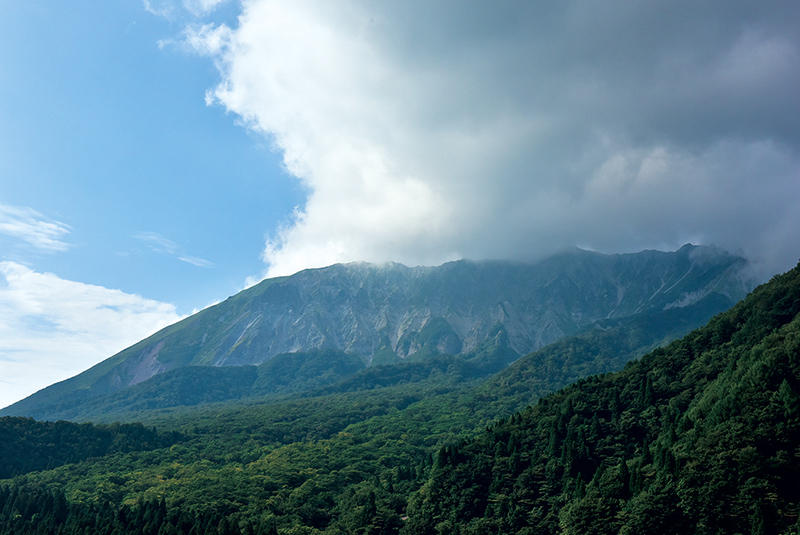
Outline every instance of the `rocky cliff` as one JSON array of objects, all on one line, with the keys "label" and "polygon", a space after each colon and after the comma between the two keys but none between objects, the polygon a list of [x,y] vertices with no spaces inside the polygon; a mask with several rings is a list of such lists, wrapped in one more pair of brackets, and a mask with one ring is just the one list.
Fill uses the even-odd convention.
[{"label": "rocky cliff", "polygon": [[360,357],[367,366],[428,358],[439,354],[470,354],[502,332],[506,344],[518,355],[526,354],[601,319],[626,317],[643,311],[685,307],[712,293],[723,296],[733,304],[752,287],[742,275],[746,260],[714,248],[687,245],[674,252],[645,251],[632,254],[607,255],[575,249],[536,263],[454,261],[437,267],[408,267],[395,263],[379,265],[356,263],[303,271],[291,276],[266,280],[157,333],[75,377],[52,386],[4,410],[0,414],[29,414],[36,407],[69,399],[75,401],[120,390],[167,371],[186,366],[231,366],[263,364],[277,355],[322,349],[342,351]]}]

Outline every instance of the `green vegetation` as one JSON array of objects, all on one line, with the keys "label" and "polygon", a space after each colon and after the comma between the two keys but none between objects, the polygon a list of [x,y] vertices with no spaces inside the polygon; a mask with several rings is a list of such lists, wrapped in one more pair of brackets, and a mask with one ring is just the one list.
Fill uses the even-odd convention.
[{"label": "green vegetation", "polygon": [[[482,384],[476,378],[503,367],[516,356],[508,350],[506,332],[499,327],[478,353],[464,357],[443,357],[397,366],[380,366],[363,370],[350,379],[285,400],[252,398],[244,404],[208,404],[198,407],[148,409],[126,414],[128,418],[140,418],[163,432],[176,431],[186,438],[162,448],[145,451],[117,450],[107,455],[26,474],[7,481],[3,491],[13,503],[0,517],[0,533],[124,533],[276,533],[396,533],[403,527],[408,500],[429,477],[438,448],[478,433],[500,416],[513,414],[541,397],[584,375],[614,369],[665,339],[677,336],[725,305],[724,299],[712,295],[689,308],[645,313],[627,319],[602,321],[578,336],[559,342],[523,358]],[[194,390],[210,392],[213,385],[198,384],[210,369],[198,368]],[[217,383],[220,392],[237,381]]]},{"label": "green vegetation", "polygon": [[74,395],[49,405],[48,410],[57,417],[83,421],[124,419],[126,414],[170,407],[187,406],[257,397],[273,396],[278,399],[283,394],[320,388],[352,376],[365,366],[357,356],[335,351],[313,351],[279,355],[259,366],[187,366],[165,372],[124,390],[104,395],[76,399]]},{"label": "green vegetation", "polygon": [[113,453],[164,448],[177,442],[183,438],[178,432],[158,433],[155,429],[147,428],[140,424],[117,424],[106,426],[97,426],[67,422],[36,422],[31,419],[15,417],[0,417],[0,479],[7,478],[33,471],[50,469],[59,466]]},{"label": "green vegetation", "polygon": [[584,379],[486,430],[476,438],[454,442],[438,451],[430,477],[412,501],[404,534],[552,533],[579,534],[701,533],[797,533],[800,506],[800,338],[800,266],[756,290],[748,299],[685,338],[628,365],[623,372]]},{"label": "green vegetation", "polygon": [[[118,447],[74,459],[66,448],[60,461],[40,467],[28,464],[26,448],[15,448],[16,477],[0,481],[0,534],[50,533],[165,534],[346,534],[609,533],[638,534],[797,533],[800,510],[800,337],[800,266],[759,288],[744,301],[687,336],[626,365],[629,360],[685,331],[725,304],[713,294],[685,309],[670,309],[599,322],[583,332],[524,357],[486,380],[476,378],[492,354],[497,367],[511,355],[503,350],[504,330],[498,329],[482,357],[441,357],[402,366],[376,366],[339,381],[301,392],[282,392],[283,398],[249,398],[244,402],[150,409],[126,414],[156,428],[136,427],[153,438],[135,447]],[[42,444],[70,443],[75,452],[97,432],[124,427],[77,426],[86,433],[38,439]],[[31,437],[57,425],[13,419],[35,429],[13,431]],[[594,375],[623,367],[622,372]]]}]

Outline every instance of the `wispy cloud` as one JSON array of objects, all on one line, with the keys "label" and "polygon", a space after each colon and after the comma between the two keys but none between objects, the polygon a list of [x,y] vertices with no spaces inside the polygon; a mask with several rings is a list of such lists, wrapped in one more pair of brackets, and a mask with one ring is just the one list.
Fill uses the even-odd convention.
[{"label": "wispy cloud", "polygon": [[229,0],[183,0],[182,4],[184,8],[196,16],[201,16],[206,15],[216,10],[219,6],[228,1]]},{"label": "wispy cloud", "polygon": [[57,381],[63,380],[89,367],[162,328],[181,319],[173,305],[113,289],[63,279],[51,273],[40,273],[16,262],[0,262],[0,377],[4,383],[0,391],[0,407],[5,406]]},{"label": "wispy cloud", "polygon": [[177,256],[178,260],[199,267],[211,267],[215,264],[207,260],[202,258],[190,256]]},{"label": "wispy cloud", "polygon": [[178,250],[178,245],[173,241],[156,232],[140,232],[132,236],[136,239],[145,242],[153,251],[171,255],[175,255]]},{"label": "wispy cloud", "polygon": [[[190,25],[185,28],[183,34],[183,38],[180,42],[187,50],[195,52],[202,55],[215,55],[221,53],[230,43],[231,31],[227,26],[223,25],[216,26],[210,23],[199,25]],[[207,94],[206,103],[213,103],[212,95]]]},{"label": "wispy cloud", "polygon": [[171,19],[181,14],[188,14],[197,17],[201,17],[210,14],[220,6],[229,0],[142,0],[144,9],[148,12],[156,16]]},{"label": "wispy cloud", "polygon": [[175,242],[156,232],[140,232],[133,235],[134,238],[145,243],[154,252],[174,257],[179,261],[199,267],[213,267],[213,262],[203,258],[187,255],[183,253],[181,247]]},{"label": "wispy cloud", "polygon": [[0,233],[22,241],[39,250],[49,252],[58,252],[67,250],[71,245],[65,240],[71,229],[67,224],[46,217],[32,208],[0,204]]},{"label": "wispy cloud", "polygon": [[175,4],[174,2],[159,0],[143,0],[143,6],[146,11],[151,14],[159,17],[170,18],[173,14],[175,10]]}]

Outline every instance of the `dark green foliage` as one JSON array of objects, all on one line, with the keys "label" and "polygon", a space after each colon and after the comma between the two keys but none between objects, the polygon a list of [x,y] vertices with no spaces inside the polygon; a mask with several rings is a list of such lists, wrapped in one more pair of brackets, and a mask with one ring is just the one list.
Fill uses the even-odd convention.
[{"label": "dark green foliage", "polygon": [[800,303],[800,266],[759,288],[743,302],[685,338],[628,365],[623,372],[586,379],[540,401],[537,405],[494,426],[475,439],[458,442],[440,450],[428,481],[413,500],[405,533],[629,533],[788,533],[796,530],[800,499]]},{"label": "dark green foliage", "polygon": [[297,392],[317,388],[335,383],[353,375],[365,367],[363,361],[357,356],[333,350],[324,350],[311,352],[291,353],[278,355],[258,367],[258,375],[253,385],[252,390],[254,395],[259,395],[286,392]]},{"label": "dark green foliage", "polygon": [[77,424],[63,421],[55,422],[37,422],[31,419],[15,417],[2,417],[0,421],[0,479],[7,478],[33,471],[49,469],[65,464],[118,452],[127,452],[139,450],[150,450],[171,445],[183,438],[177,433],[159,433],[140,424],[118,424],[107,426],[96,426],[89,424]]},{"label": "dark green foliage", "polygon": [[650,311],[621,319],[600,321],[573,337],[567,337],[519,360],[481,385],[475,388],[470,405],[473,410],[485,415],[491,420],[508,415],[535,402],[543,395],[587,376],[621,369],[627,362],[669,341],[673,340],[708,321],[712,316],[727,309],[732,304],[723,296],[712,293],[691,306],[661,311]]},{"label": "dark green foliage", "polygon": [[257,376],[256,366],[221,367],[189,366],[157,375],[124,391],[94,398],[69,409],[76,420],[87,420],[102,414],[111,415],[123,412],[142,411],[174,406],[191,406],[205,403],[243,398],[249,395]]},{"label": "dark green foliage", "polygon": [[343,381],[312,392],[315,395],[342,392],[360,391],[412,383],[424,383],[453,386],[466,384],[470,381],[488,376],[501,370],[520,356],[509,346],[507,334],[501,326],[497,326],[486,341],[474,352],[461,356],[446,355],[430,356],[424,360],[391,365],[380,365],[368,368]]},{"label": "dark green foliage", "polygon": [[[669,374],[651,366],[670,352],[658,351],[618,375],[587,379],[525,411],[525,406],[586,374],[606,371],[683,331],[724,303],[712,296],[693,307],[599,323],[571,340],[565,340],[525,357],[484,384],[458,385],[492,361],[497,366],[515,356],[503,350],[506,333],[498,328],[480,354],[415,363],[360,371],[360,386],[352,379],[317,390],[318,396],[277,401],[249,399],[246,405],[206,405],[194,408],[149,410],[138,414],[151,425],[185,434],[187,440],[153,451],[120,452],[42,472],[31,472],[5,482],[5,492],[32,495],[45,517],[52,508],[47,495],[62,492],[68,506],[62,522],[11,511],[0,519],[5,533],[311,533],[467,533],[607,532],[674,529],[678,533],[694,519],[683,510],[685,489],[674,482],[684,462],[679,446],[686,430],[677,425],[693,398],[691,392],[673,407],[669,391],[684,392],[685,382],[677,363]],[[787,374],[787,382],[777,384],[774,405],[783,414],[795,413],[796,382]],[[769,533],[771,508],[749,509],[747,522],[762,522]],[[405,520],[409,496],[415,496],[411,519]],[[509,418],[484,429],[500,414]],[[773,492],[754,484],[752,492]]]},{"label": "dark green foliage", "polygon": [[135,505],[118,507],[106,502],[88,504],[68,502],[60,491],[0,486],[0,535],[44,534],[85,535],[173,535],[184,534],[207,535],[245,534],[252,535],[275,533],[273,525],[267,519],[241,523],[229,520],[223,509],[218,511],[193,511],[168,508],[164,499],[148,500]]}]

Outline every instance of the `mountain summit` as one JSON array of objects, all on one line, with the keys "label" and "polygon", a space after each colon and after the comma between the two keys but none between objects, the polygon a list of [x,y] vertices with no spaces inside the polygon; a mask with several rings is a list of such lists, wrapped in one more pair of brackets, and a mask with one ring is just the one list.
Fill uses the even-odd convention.
[{"label": "mountain summit", "polygon": [[625,317],[648,311],[687,307],[712,294],[727,301],[729,306],[744,296],[750,287],[741,273],[746,260],[715,248],[686,245],[675,252],[643,251],[638,253],[608,255],[576,249],[533,263],[455,261],[436,267],[407,267],[396,263],[380,264],[352,263],[302,271],[292,276],[268,279],[229,298],[164,329],[74,377],[51,386],[1,411],[2,415],[46,416],[48,406],[76,403],[131,387],[168,371],[191,366],[227,367],[265,364],[280,356],[280,369],[291,370],[292,355],[316,351],[323,355],[346,355],[360,366],[397,363],[440,355],[466,355],[492,344],[501,344],[514,357],[534,351],[566,335],[573,334],[599,320]]}]

